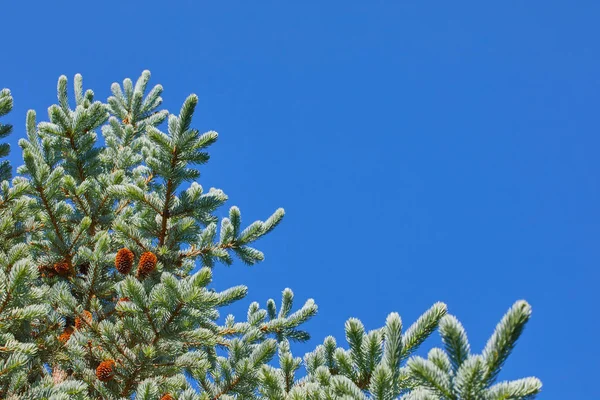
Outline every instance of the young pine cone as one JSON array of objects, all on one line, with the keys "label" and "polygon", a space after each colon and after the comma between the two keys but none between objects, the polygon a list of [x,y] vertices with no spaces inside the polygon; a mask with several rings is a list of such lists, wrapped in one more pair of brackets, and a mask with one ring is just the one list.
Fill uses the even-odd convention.
[{"label": "young pine cone", "polygon": [[122,274],[126,275],[131,271],[133,264],[134,259],[134,255],[132,251],[127,248],[121,248],[117,253],[115,260],[115,268]]},{"label": "young pine cone", "polygon": [[66,343],[70,338],[74,330],[73,327],[69,326],[67,327],[66,327],[64,331],[59,335],[58,340],[63,343]]},{"label": "young pine cone", "polygon": [[85,310],[84,310],[81,316],[76,317],[75,320],[75,327],[77,330],[81,329],[84,325],[84,321],[88,323],[89,325],[92,321],[92,315],[89,311]]},{"label": "young pine cone", "polygon": [[168,393],[162,396],[160,400],[175,400],[173,396]]},{"label": "young pine cone", "polygon": [[111,380],[114,376],[114,370],[115,364],[114,360],[105,360],[100,363],[96,369],[96,375],[99,380],[105,382]]},{"label": "young pine cone", "polygon": [[137,277],[142,279],[148,276],[152,272],[153,272],[156,267],[157,259],[156,255],[151,252],[146,252],[141,255],[137,269]]}]

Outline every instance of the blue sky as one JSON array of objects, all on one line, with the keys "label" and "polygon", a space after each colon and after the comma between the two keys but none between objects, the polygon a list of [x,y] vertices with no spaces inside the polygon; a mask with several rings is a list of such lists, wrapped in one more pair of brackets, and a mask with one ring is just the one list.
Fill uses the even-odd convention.
[{"label": "blue sky", "polygon": [[188,94],[195,91],[201,98],[194,126],[221,133],[210,163],[202,169],[201,185],[221,187],[240,208],[246,223],[265,218],[280,205],[288,211],[283,225],[259,244],[268,259],[257,267],[217,267],[214,284],[219,288],[241,283],[249,285],[249,298],[233,310],[242,317],[249,302],[278,298],[282,289],[291,286],[300,302],[312,296],[320,307],[319,315],[308,326],[314,338],[308,346],[295,346],[299,355],[332,334],[342,340],[344,320],[358,316],[369,329],[382,325],[388,312],[399,311],[407,325],[435,301],[445,301],[467,328],[474,350],[480,351],[502,314],[519,298],[531,302],[534,316],[500,377],[509,379],[536,374],[544,383],[543,399],[600,398],[596,377],[600,355],[597,344],[600,217],[600,125],[598,120],[600,101],[600,3],[595,1],[415,2],[404,1],[212,2],[177,1],[31,2],[2,3],[3,37],[0,87],[12,88],[16,107],[8,119],[14,124],[12,162],[22,162],[15,142],[24,135],[25,110],[33,107],[41,119],[55,99],[56,79],[62,74],[83,73],[85,85],[105,101],[111,82],[138,76],[144,68],[152,70],[152,82],[164,85],[165,106],[174,113]]}]

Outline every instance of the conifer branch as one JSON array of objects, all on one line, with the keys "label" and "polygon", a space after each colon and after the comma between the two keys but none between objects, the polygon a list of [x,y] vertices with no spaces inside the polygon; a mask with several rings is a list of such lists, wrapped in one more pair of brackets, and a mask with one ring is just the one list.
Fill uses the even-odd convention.
[{"label": "conifer branch", "polygon": [[217,400],[222,396],[233,390],[238,384],[240,381],[239,375],[229,384],[222,390],[211,399],[213,400]]},{"label": "conifer branch", "polygon": [[[163,326],[166,328],[170,326],[170,325],[173,321],[179,314],[185,305],[185,304],[181,302],[177,304],[177,305]],[[152,344],[156,344],[160,338],[162,331],[157,331],[153,340],[152,339]]]},{"label": "conifer branch", "polygon": [[60,228],[57,219],[52,210],[46,197],[43,187],[39,186],[36,186],[36,189],[39,194],[44,208],[50,219],[52,225],[57,236],[61,242],[64,247],[66,244]]},{"label": "conifer branch", "polygon": [[[173,182],[171,178],[168,178],[166,185],[166,190],[164,203],[164,207],[160,213],[161,217],[161,226],[160,233],[158,237],[158,243],[159,247],[164,245],[167,232],[167,223],[170,216],[169,214],[171,198],[173,194]],[[171,169],[173,169],[177,161],[177,153],[175,148],[173,152],[173,158],[171,164]]]},{"label": "conifer branch", "polygon": [[[214,130],[203,134],[191,126],[198,96],[189,95],[177,116],[160,109],[162,85],[145,92],[151,74],[145,70],[135,83],[130,78],[112,86],[107,104],[94,100],[93,90],[83,90],[81,75],[74,76],[74,109],[69,104],[66,76],[58,78],[58,103],[48,108],[49,121],[36,123],[34,111],[27,112],[26,139],[19,140],[24,162],[13,181],[3,180],[11,170],[5,160],[0,165],[0,397],[103,399],[135,397],[144,400],[245,398],[249,400],[358,399],[532,399],[541,389],[541,382],[534,378],[495,383],[506,360],[529,319],[531,309],[526,302],[517,302],[502,319],[481,355],[472,354],[465,330],[455,317],[447,315],[444,303],[436,303],[403,333],[402,319],[395,313],[389,314],[384,326],[367,332],[358,318],[347,320],[345,348],[331,336],[302,358],[293,356],[291,343],[307,341],[311,335],[302,328],[318,311],[312,298],[295,310],[293,291],[284,289],[280,304],[269,298],[264,309],[256,302],[251,303],[244,318],[237,320],[231,315],[220,322],[223,308],[245,297],[249,289],[241,285],[217,292],[212,287],[214,263],[233,264],[234,257],[251,266],[265,259],[263,253],[252,246],[280,224],[286,212],[278,208],[269,218],[242,226],[242,213],[233,205],[225,218],[219,210],[229,198],[221,189],[204,190],[197,181],[201,173],[196,167],[210,160],[206,148],[218,140]],[[427,358],[410,357],[439,328],[444,346],[427,352]],[[0,91],[0,117],[13,107],[9,91]],[[10,131],[9,125],[0,125],[0,138]],[[6,156],[9,147],[0,144],[0,157]],[[156,128],[166,120],[166,134]],[[186,380],[189,376],[199,384],[195,388]],[[186,190],[180,190],[183,182],[192,182]],[[105,141],[96,141],[99,128]],[[305,374],[297,377],[303,362]]]}]

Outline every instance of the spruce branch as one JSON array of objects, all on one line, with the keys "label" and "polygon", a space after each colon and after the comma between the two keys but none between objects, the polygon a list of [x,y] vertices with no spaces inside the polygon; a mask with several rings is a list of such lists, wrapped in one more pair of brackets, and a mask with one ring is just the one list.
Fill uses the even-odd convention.
[{"label": "spruce branch", "polygon": [[436,329],[440,321],[447,311],[447,306],[443,303],[437,302],[412,325],[407,330],[403,336],[402,341],[403,345],[402,354],[403,359],[408,357],[426,338],[430,336],[432,332]]},{"label": "spruce branch", "polygon": [[512,351],[515,345],[531,315],[531,307],[526,301],[517,301],[508,311],[497,326],[496,329],[484,348],[482,356],[487,367],[487,371],[484,378],[488,384],[494,382],[499,373],[502,366]]},{"label": "spruce branch", "polygon": [[[358,318],[346,321],[346,349],[330,336],[304,357],[293,356],[293,344],[311,338],[303,325],[318,313],[313,299],[298,304],[291,289],[284,289],[279,302],[269,298],[265,304],[251,303],[245,318],[221,317],[223,309],[247,296],[248,288],[242,285],[218,291],[212,288],[213,268],[217,262],[230,266],[236,258],[251,266],[265,258],[254,245],[282,221],[285,210],[277,209],[268,219],[244,223],[240,209],[232,205],[224,219],[219,211],[229,198],[221,189],[204,190],[199,181],[199,166],[210,160],[207,148],[219,138],[215,131],[201,133],[191,125],[198,100],[194,94],[185,100],[177,116],[161,109],[163,86],[149,87],[150,73],[144,70],[137,80],[126,79],[111,86],[112,94],[105,103],[94,100],[94,91],[84,89],[82,75],[73,76],[71,99],[66,76],[58,79],[56,104],[48,108],[48,121],[37,122],[33,110],[26,115],[26,138],[19,141],[24,161],[13,181],[0,180],[0,397],[64,399],[120,398],[155,399],[314,399],[531,399],[540,391],[541,383],[535,378],[493,384],[529,317],[529,306],[519,301],[503,318],[481,355],[472,355],[465,330],[455,317],[446,315],[446,306],[438,302],[405,331],[399,314],[389,314],[383,326],[368,332]],[[425,359],[410,356],[439,327],[444,348],[432,348]],[[0,91],[0,118],[13,108],[10,91]],[[9,133],[11,127],[0,124],[0,138]],[[0,165],[0,178],[10,169],[5,162]],[[0,144],[0,157],[6,156],[9,147]],[[307,371],[300,377],[302,364]]]},{"label": "spruce branch", "polygon": [[485,400],[524,400],[533,399],[541,391],[542,385],[541,381],[536,378],[529,377],[527,378],[506,382],[501,382],[489,388],[485,396]]},{"label": "spruce branch", "polygon": [[451,382],[447,374],[432,362],[420,357],[412,357],[408,362],[408,366],[414,378],[420,382],[424,387],[440,396],[441,398],[453,400],[455,397],[452,392]]},{"label": "spruce branch", "polygon": [[453,315],[445,315],[440,322],[440,333],[447,353],[452,363],[453,369],[456,372],[461,365],[470,355],[470,347],[465,330],[458,320]]},{"label": "spruce branch", "polygon": [[484,375],[485,373],[485,365],[482,357],[477,355],[470,357],[462,363],[456,374],[454,381],[455,390],[460,396],[460,398],[479,398],[485,387]]}]

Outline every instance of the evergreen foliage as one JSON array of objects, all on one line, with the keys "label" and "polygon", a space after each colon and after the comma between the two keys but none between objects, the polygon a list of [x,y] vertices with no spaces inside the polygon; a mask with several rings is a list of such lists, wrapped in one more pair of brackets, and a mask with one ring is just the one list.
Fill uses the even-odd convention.
[{"label": "evergreen foliage", "polygon": [[408,367],[414,380],[419,384],[419,391],[408,396],[409,399],[417,398],[457,400],[464,399],[531,399],[541,390],[541,382],[536,378],[527,378],[509,382],[494,384],[502,366],[513,348],[531,314],[531,307],[524,301],[518,301],[507,312],[488,341],[481,355],[470,355],[470,347],[465,330],[458,320],[453,315],[446,315],[440,322],[439,329],[445,349],[434,348],[428,353],[428,358],[415,357],[408,360]]},{"label": "evergreen foliage", "polygon": [[[317,307],[311,298],[297,307],[292,290],[284,289],[279,304],[269,299],[264,307],[252,302],[244,319],[221,318],[224,308],[246,296],[247,288],[239,285],[217,293],[211,286],[215,264],[232,264],[235,258],[251,266],[265,258],[254,244],[281,222],[285,212],[280,208],[264,220],[243,225],[239,208],[231,206],[225,219],[216,214],[229,198],[217,188],[204,189],[197,181],[200,175],[199,166],[210,160],[206,149],[217,141],[217,132],[201,133],[191,125],[198,99],[190,94],[176,115],[161,109],[163,87],[157,85],[148,90],[150,73],[145,70],[135,83],[130,79],[111,85],[112,94],[105,103],[94,99],[94,91],[84,89],[81,74],[74,77],[72,98],[66,76],[58,78],[57,103],[48,108],[48,120],[39,122],[34,111],[27,112],[26,137],[19,141],[24,163],[11,181],[11,166],[4,160],[0,169],[0,398],[15,399],[296,399],[531,399],[542,387],[536,378],[496,383],[499,373],[532,312],[526,302],[517,302],[500,322],[481,355],[472,355],[465,331],[442,303],[436,303],[404,331],[400,315],[391,313],[382,327],[368,332],[358,319],[349,319],[345,327],[347,348],[340,347],[332,336],[303,358],[292,356],[291,344],[311,339],[303,324],[317,314]],[[411,355],[438,329],[446,349],[432,349],[426,359]],[[13,108],[9,90],[0,91],[0,117]],[[10,134],[11,125],[0,125],[0,138]],[[0,145],[0,157],[8,155],[8,145]]]}]

